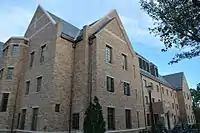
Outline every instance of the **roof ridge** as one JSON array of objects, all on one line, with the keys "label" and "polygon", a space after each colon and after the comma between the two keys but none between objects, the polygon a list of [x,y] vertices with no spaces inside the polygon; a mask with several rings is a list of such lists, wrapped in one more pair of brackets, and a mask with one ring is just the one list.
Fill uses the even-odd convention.
[{"label": "roof ridge", "polygon": [[[80,29],[67,21],[60,17],[48,11],[47,11],[50,15],[56,17],[61,20],[64,21],[64,22],[69,24],[80,30]],[[56,18],[52,18],[54,19]],[[57,20],[55,20],[55,21],[56,21]]]},{"label": "roof ridge", "polygon": [[163,75],[164,77],[169,76],[180,74],[184,75],[184,72],[175,72],[177,73],[166,74],[168,75]]}]

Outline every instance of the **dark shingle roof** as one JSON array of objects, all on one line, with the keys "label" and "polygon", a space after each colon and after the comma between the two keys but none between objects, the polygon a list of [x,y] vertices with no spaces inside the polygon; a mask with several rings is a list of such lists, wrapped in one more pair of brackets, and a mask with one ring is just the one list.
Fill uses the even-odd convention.
[{"label": "dark shingle roof", "polygon": [[81,34],[80,35],[81,31],[81,30],[73,25],[67,22],[53,14],[49,12],[48,12],[51,17],[57,22],[55,23],[60,22],[61,22],[62,26],[61,25],[62,29],[62,33],[66,34],[67,35],[73,39],[74,40],[76,40],[76,38],[80,38]]},{"label": "dark shingle roof", "polygon": [[168,75],[163,76],[166,80],[176,88],[176,90],[181,90],[182,88],[182,83],[184,75],[184,73],[182,72],[178,72],[180,73],[176,73]]},{"label": "dark shingle roof", "polygon": [[140,72],[141,74],[149,78],[151,78],[151,79],[156,81],[172,89],[174,89],[174,87],[168,82],[160,75],[157,77],[156,77],[152,75],[148,72],[146,72],[146,71],[141,69]]}]

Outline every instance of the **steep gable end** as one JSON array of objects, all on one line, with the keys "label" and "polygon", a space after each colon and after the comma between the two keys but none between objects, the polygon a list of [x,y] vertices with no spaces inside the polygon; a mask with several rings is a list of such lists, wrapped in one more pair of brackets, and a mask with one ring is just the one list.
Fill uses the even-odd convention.
[{"label": "steep gable end", "polygon": [[131,44],[131,43],[127,35],[120,18],[117,12],[115,11],[117,10],[112,10],[109,14],[99,20],[90,26],[90,34],[88,35],[96,34],[101,31],[104,30],[108,31],[109,32],[114,35],[116,35],[116,37],[118,37],[128,44],[128,47],[132,55],[132,56],[136,56]]},{"label": "steep gable end", "polygon": [[39,5],[36,10],[28,27],[26,31],[24,36],[29,38],[30,37],[36,32],[42,28],[43,28],[49,24],[56,24],[55,20],[53,19],[52,18],[49,14],[48,12],[47,12]]}]

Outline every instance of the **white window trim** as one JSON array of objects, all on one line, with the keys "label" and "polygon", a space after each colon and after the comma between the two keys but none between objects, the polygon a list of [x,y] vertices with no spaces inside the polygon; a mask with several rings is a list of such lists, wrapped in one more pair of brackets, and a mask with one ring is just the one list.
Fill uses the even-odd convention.
[{"label": "white window trim", "polygon": [[28,110],[28,107],[24,107],[20,108],[21,110],[25,109]]},{"label": "white window trim", "polygon": [[10,94],[12,92],[8,91],[2,91],[1,94],[5,93],[9,93]]},{"label": "white window trim", "polygon": [[108,108],[115,108],[115,106],[109,105],[110,106],[105,106]]},{"label": "white window trim", "polygon": [[42,73],[41,75],[36,76],[36,78],[43,77]]},{"label": "white window trim", "polygon": [[126,109],[129,110],[133,110],[131,108],[125,107],[125,111]]},{"label": "white window trim", "polygon": [[39,106],[37,105],[35,105],[31,107],[32,109],[37,108],[39,108]]},{"label": "white window trim", "polygon": [[131,84],[130,83],[132,82],[124,80],[119,80],[122,82],[120,83],[124,83],[124,82],[129,84],[130,87]]}]

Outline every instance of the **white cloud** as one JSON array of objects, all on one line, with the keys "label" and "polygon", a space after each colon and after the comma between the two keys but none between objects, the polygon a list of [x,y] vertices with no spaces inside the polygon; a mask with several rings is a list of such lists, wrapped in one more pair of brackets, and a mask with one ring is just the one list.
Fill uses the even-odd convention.
[{"label": "white cloud", "polygon": [[149,27],[152,25],[152,20],[151,22],[148,18],[147,21],[143,22],[142,23],[138,16],[138,18],[132,18],[125,16],[120,15],[120,17],[124,25],[128,35],[129,35],[129,38],[131,38],[132,42],[141,43],[139,44],[144,44],[146,46],[160,47],[159,48],[163,47],[163,45],[159,40],[159,39],[150,34],[148,28]]}]

